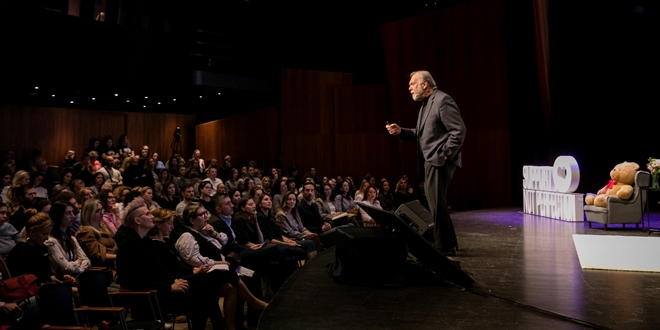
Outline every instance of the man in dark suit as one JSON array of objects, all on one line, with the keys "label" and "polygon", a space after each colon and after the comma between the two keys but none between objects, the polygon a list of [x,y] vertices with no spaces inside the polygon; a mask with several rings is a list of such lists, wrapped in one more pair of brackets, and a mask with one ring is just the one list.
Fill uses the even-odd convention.
[{"label": "man in dark suit", "polygon": [[457,241],[448,210],[446,198],[447,188],[456,168],[461,166],[461,153],[466,129],[458,108],[453,99],[445,93],[437,89],[435,82],[428,71],[417,71],[410,74],[409,90],[412,95],[413,100],[423,102],[419,114],[416,128],[402,128],[395,124],[385,125],[391,135],[399,135],[402,141],[418,141],[418,161],[423,162],[426,196],[434,221],[434,235],[435,247],[446,255],[456,255]]}]

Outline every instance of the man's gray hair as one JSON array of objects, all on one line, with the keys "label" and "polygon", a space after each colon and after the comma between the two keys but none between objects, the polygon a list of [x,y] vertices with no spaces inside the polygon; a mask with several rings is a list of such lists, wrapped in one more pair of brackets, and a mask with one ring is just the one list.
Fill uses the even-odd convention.
[{"label": "man's gray hair", "polygon": [[437,87],[435,82],[429,71],[423,70],[419,70],[421,71],[415,71],[410,74],[410,78],[414,75],[419,73],[419,78],[422,80],[426,81],[428,84],[432,89],[436,89]]}]

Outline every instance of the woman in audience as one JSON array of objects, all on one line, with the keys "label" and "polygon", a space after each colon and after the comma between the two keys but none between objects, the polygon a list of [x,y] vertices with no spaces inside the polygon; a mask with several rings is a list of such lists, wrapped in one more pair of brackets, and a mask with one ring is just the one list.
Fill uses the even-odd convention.
[{"label": "woman in audience", "polygon": [[299,192],[297,188],[296,187],[296,182],[292,177],[288,177],[288,178],[286,181],[288,191],[296,192],[295,193],[297,196]]},{"label": "woman in audience", "polygon": [[240,191],[238,190],[230,190],[228,196],[230,196],[231,201],[234,206],[234,213],[235,215],[238,211],[238,205],[241,199],[242,199],[242,195]]},{"label": "woman in audience", "polygon": [[15,247],[17,243],[21,241],[21,238],[18,231],[14,226],[8,223],[9,216],[7,206],[2,202],[0,202],[0,255],[6,259],[11,250]]},{"label": "woman in audience", "polygon": [[[117,245],[114,239],[114,233],[104,224],[104,208],[99,200],[94,199],[86,201],[83,205],[81,213],[81,221],[82,225],[76,233],[75,236],[85,254],[90,260],[92,266],[114,268],[114,263],[116,259]],[[107,195],[107,191],[102,193]]]},{"label": "woman in audience", "polygon": [[403,175],[399,180],[396,185],[394,195],[393,193],[394,199],[394,205],[391,207],[394,209],[398,208],[402,204],[410,202],[414,200],[414,197],[411,190],[408,186],[408,179],[406,175]]},{"label": "woman in audience", "polygon": [[211,202],[212,184],[208,181],[204,181],[200,183],[199,182],[198,191],[200,195],[198,202],[202,205],[208,210],[210,210],[214,209],[214,205]]},{"label": "woman in audience", "polygon": [[[165,186],[160,196],[157,200],[157,202],[161,207],[166,209],[175,211],[177,206],[181,201],[179,197],[175,195],[176,191],[175,183],[169,181]],[[165,172],[167,171],[162,171]]]},{"label": "woman in audience", "polygon": [[42,187],[41,186],[43,179],[43,174],[40,173],[42,172],[35,172],[31,177],[31,183],[36,194],[37,199],[38,198],[48,198],[48,190]]},{"label": "woman in audience", "polygon": [[263,235],[259,227],[256,214],[256,204],[252,198],[242,198],[238,204],[239,211],[235,214],[232,223],[232,228],[236,236],[236,242],[239,244],[244,245],[253,250],[261,248],[264,241]]},{"label": "woman in audience", "polygon": [[297,207],[297,195],[293,192],[287,192],[284,196],[284,201],[277,212],[276,219],[277,223],[280,227],[283,235],[296,240],[310,240],[314,241],[315,247],[318,252],[322,251],[323,247],[319,239],[318,234],[310,232],[307,228],[304,227],[298,213]]},{"label": "woman in audience", "polygon": [[125,157],[135,156],[134,155],[134,151],[132,147],[130,146],[129,139],[127,135],[121,135],[119,139],[118,148],[119,154]]},{"label": "woman in audience", "polygon": [[288,188],[285,180],[276,180],[273,185],[273,190],[277,189],[277,193],[273,196],[272,200],[273,204],[273,210],[278,211],[282,202],[284,197],[283,196],[288,192]]},{"label": "woman in audience", "polygon": [[50,200],[42,198],[38,199],[36,199],[32,204],[32,208],[34,208],[37,212],[41,212],[47,214],[49,214],[51,206],[52,206]]},{"label": "woman in audience", "polygon": [[121,224],[118,214],[119,212],[116,202],[116,198],[113,192],[103,191],[97,196],[103,210],[102,219],[101,219],[107,229],[114,235],[117,231]]},{"label": "woman in audience", "polygon": [[153,190],[152,188],[148,186],[143,186],[145,187],[140,187],[139,190],[143,199],[150,211],[160,207],[153,199]]},{"label": "woman in audience", "polygon": [[131,193],[131,188],[127,186],[118,186],[114,189],[113,194],[115,197],[115,206],[114,206],[117,210],[117,218],[118,220],[122,219],[125,203],[125,197],[130,191]]},{"label": "woman in audience", "polygon": [[259,200],[264,193],[264,192],[260,185],[256,186],[255,187],[255,188],[250,191],[250,195],[249,198],[253,199],[255,203],[255,205],[257,205]]},{"label": "woman in audience", "polygon": [[274,167],[271,167],[269,171],[269,175],[271,178],[273,182],[275,182],[280,179],[280,177],[278,169]]},{"label": "woman in audience", "polygon": [[[85,189],[85,184],[83,180],[79,179],[74,179],[71,184],[71,188],[70,191],[79,196],[83,196],[85,194],[81,192]],[[92,199],[93,197],[93,193],[91,189],[87,188],[92,194]]]},{"label": "woman in audience", "polygon": [[197,149],[197,150],[194,151],[192,156],[190,162],[194,162],[192,161],[196,160],[198,164],[198,172],[203,174],[206,168],[204,161],[201,157],[201,151]]},{"label": "woman in audience", "polygon": [[350,184],[348,180],[343,180],[337,185],[340,189],[336,197],[336,204],[338,211],[343,212],[347,212],[354,215],[358,213],[358,210],[354,201],[353,197],[350,193]]},{"label": "woman in audience", "polygon": [[156,168],[156,161],[151,157],[145,161],[143,168],[143,172],[139,181],[141,186],[148,186],[154,188],[155,186],[155,182],[158,181],[158,176]]},{"label": "woman in audience", "polygon": [[109,156],[114,156],[118,154],[118,151],[114,144],[113,138],[110,136],[106,136],[100,146],[98,151],[101,155],[102,158],[105,159]]},{"label": "woman in audience", "polygon": [[4,172],[11,173],[9,174],[14,175],[16,171],[16,164],[15,160],[11,159],[9,159],[4,162],[1,170]]},{"label": "woman in audience", "polygon": [[91,153],[92,152],[98,152],[100,146],[101,140],[97,138],[93,138],[89,140],[88,146],[85,150],[85,152]]},{"label": "woman in audience", "polygon": [[104,176],[101,172],[97,172],[97,173],[93,175],[93,178],[90,187],[89,187],[95,195],[98,195],[101,191],[102,186],[105,182]]},{"label": "woman in audience", "polygon": [[265,194],[271,194],[271,187],[272,181],[270,177],[268,176],[264,176],[262,179],[262,183],[261,185],[263,190]]},{"label": "woman in audience", "polygon": [[44,213],[37,213],[35,209],[30,209],[26,212],[30,219],[26,222],[24,236],[20,242],[12,249],[7,258],[8,267],[13,274],[34,274],[37,278],[39,284],[50,282],[60,282],[60,280],[75,281],[71,275],[62,275],[58,278],[52,271],[48,248],[44,244],[48,239],[54,225],[52,221],[48,215]]},{"label": "woman in audience", "polygon": [[6,201],[6,194],[12,182],[12,174],[8,172],[4,172],[2,175],[2,180],[0,183],[0,191],[2,191],[2,193],[0,193],[0,197],[2,201]]},{"label": "woman in audience", "polygon": [[393,210],[394,202],[394,197],[390,189],[390,185],[387,179],[383,178],[380,182],[379,188],[378,200],[382,209],[387,210]]},{"label": "woman in audience", "polygon": [[263,194],[259,199],[257,211],[257,220],[264,239],[269,241],[268,245],[276,245],[283,255],[286,255],[288,249],[293,253],[297,260],[306,260],[315,256],[317,252],[313,241],[309,240],[303,240],[297,241],[282,235],[282,232],[279,226],[276,222],[275,218],[271,211],[272,209],[272,202],[271,197],[267,194]]},{"label": "woman in audience", "polygon": [[88,200],[93,199],[95,198],[95,194],[93,192],[91,188],[83,188],[78,192],[77,197],[77,201],[78,205],[83,205],[84,202]]},{"label": "woman in audience", "polygon": [[73,181],[73,174],[70,169],[66,169],[60,174],[60,178],[62,178],[58,184],[52,189],[56,189],[61,190],[64,188],[69,189],[71,189],[71,181]]},{"label": "woman in audience", "polygon": [[248,197],[250,196],[250,192],[254,189],[255,185],[255,180],[249,177],[244,179],[244,189],[242,193],[242,197]]},{"label": "woman in audience", "polygon": [[10,191],[12,187],[26,185],[30,184],[30,174],[26,171],[21,170],[21,171],[16,172],[13,178],[12,183],[10,186],[3,187],[2,193],[0,195],[2,197],[2,201],[6,203],[9,209],[10,213],[13,213],[18,206],[17,201],[14,197]]},{"label": "woman in audience", "polygon": [[[366,193],[365,199],[362,201],[363,203],[378,209],[382,209],[381,205],[377,199],[377,193],[375,187],[368,186]],[[360,212],[363,223],[369,226],[375,226],[375,221],[369,216],[367,212],[360,208]]]},{"label": "woman in audience", "polygon": [[145,145],[144,145],[140,151],[140,153],[138,157],[138,164],[141,168],[142,167],[144,166],[147,159],[151,158],[151,154],[149,146]]},{"label": "woman in audience", "polygon": [[90,153],[89,151],[90,160],[90,164],[92,169],[92,173],[95,174],[102,166],[101,162],[98,159],[99,155],[97,151],[91,151]]},{"label": "woman in audience", "polygon": [[44,243],[48,249],[49,254],[53,271],[57,276],[70,275],[74,276],[88,269],[90,265],[90,261],[81,248],[75,237],[72,236],[71,227],[72,222],[75,217],[73,210],[73,205],[67,202],[59,201],[53,204],[51,208],[50,215],[53,222],[53,227],[49,239]]},{"label": "woman in audience", "polygon": [[355,193],[355,197],[353,201],[358,202],[363,200],[365,196],[365,192],[367,188],[368,186],[369,188],[369,182],[366,180],[362,180],[359,190]]},{"label": "woman in audience", "polygon": [[326,183],[322,185],[323,189],[322,193],[322,197],[316,199],[315,202],[317,205],[322,218],[325,221],[332,221],[333,217],[338,215],[342,213],[338,207],[337,207],[335,195],[330,184]]},{"label": "woman in audience", "polygon": [[231,191],[232,190],[237,189],[237,182],[239,179],[239,173],[237,169],[235,168],[231,168],[229,178],[225,183],[227,191]]},{"label": "woman in audience", "polygon": [[167,186],[170,181],[171,183],[170,176],[170,172],[166,170],[162,170],[158,176],[158,178],[154,186],[154,191],[156,196],[162,196],[164,193],[163,189]]}]

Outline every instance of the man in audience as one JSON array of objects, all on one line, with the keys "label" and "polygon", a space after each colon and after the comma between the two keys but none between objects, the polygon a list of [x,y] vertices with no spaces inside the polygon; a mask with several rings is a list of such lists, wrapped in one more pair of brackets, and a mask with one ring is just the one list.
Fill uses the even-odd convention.
[{"label": "man in audience", "polygon": [[90,159],[90,154],[86,152],[82,154],[80,161],[73,166],[72,174],[75,179],[81,179],[87,186],[91,185],[93,178],[93,171]]},{"label": "man in audience", "polygon": [[202,181],[206,182],[210,182],[212,186],[211,192],[210,196],[214,196],[217,192],[217,186],[222,183],[223,183],[221,179],[217,178],[217,168],[212,167],[208,169],[208,177]]},{"label": "man in audience", "polygon": [[118,170],[114,168],[115,163],[115,159],[111,156],[107,156],[105,160],[106,160],[105,166],[98,170],[100,172],[104,175],[105,183],[111,184],[114,188],[119,185],[123,185],[123,179],[121,174]]},{"label": "man in audience", "polygon": [[177,175],[173,177],[173,182],[175,183],[176,193],[177,194],[181,194],[183,186],[187,185],[190,181],[189,179],[185,178],[186,173],[187,169],[186,170],[185,164],[180,164],[176,173]]},{"label": "man in audience", "polygon": [[331,239],[330,231],[332,231],[331,224],[323,221],[319,211],[318,207],[314,201],[315,199],[315,184],[311,181],[306,181],[303,186],[303,199],[297,206],[299,215],[303,223],[304,227],[314,233],[318,234],[321,241],[326,248],[333,246],[335,241]]},{"label": "man in audience", "polygon": [[189,205],[193,203],[195,198],[195,190],[193,186],[189,183],[185,185],[184,185],[182,189],[182,194],[183,200],[178,204],[176,208],[176,212],[177,216],[182,217],[184,209]]},{"label": "man in audience", "polygon": [[31,185],[23,185],[21,186],[16,186],[12,188],[12,194],[17,197],[20,204],[18,208],[10,217],[10,224],[14,226],[19,233],[24,227],[28,219],[25,212],[32,204],[36,197],[36,193]]},{"label": "man in audience", "polygon": [[125,185],[133,188],[139,185],[140,178],[142,174],[142,169],[139,165],[139,158],[136,156],[131,156],[129,162],[129,166],[127,167],[122,175],[124,184]]},{"label": "man in audience", "polygon": [[222,177],[222,179],[226,181],[230,178],[231,168],[231,157],[230,155],[226,155],[223,160],[223,163],[220,169]]},{"label": "man in audience", "polygon": [[255,184],[255,186],[260,185],[261,185],[261,181],[260,179],[255,177],[255,168],[252,166],[248,166],[247,169],[247,178],[254,180]]}]

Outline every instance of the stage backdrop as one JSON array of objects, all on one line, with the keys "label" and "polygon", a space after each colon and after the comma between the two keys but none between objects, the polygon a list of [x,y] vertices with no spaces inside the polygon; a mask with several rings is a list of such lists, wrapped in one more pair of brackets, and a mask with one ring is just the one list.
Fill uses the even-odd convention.
[{"label": "stage backdrop", "polygon": [[113,136],[116,144],[121,134],[127,134],[132,147],[137,150],[148,144],[151,150],[159,153],[161,161],[166,162],[171,152],[170,146],[175,128],[180,126],[182,133],[181,148],[185,159],[189,159],[195,146],[194,135],[195,115],[138,113],[60,108],[53,108],[11,105],[0,105],[1,120],[0,125],[0,149],[5,150],[12,149],[16,151],[18,161],[35,147],[43,152],[43,156],[50,165],[60,165],[68,149],[76,150],[78,160],[92,137],[102,138],[107,135]]},{"label": "stage backdrop", "polygon": [[[453,97],[459,108],[467,128],[467,134],[463,149],[463,168],[458,169],[449,188],[448,197],[456,207],[485,208],[511,205],[509,120],[506,53],[502,31],[505,11],[503,0],[475,0],[438,11],[385,25],[381,28],[391,97],[392,117],[390,122],[395,122],[404,127],[415,127],[420,103],[413,101],[407,87],[410,72],[417,70],[430,70],[439,88]],[[395,152],[402,161],[401,171],[416,179],[416,143],[404,143]]]}]

